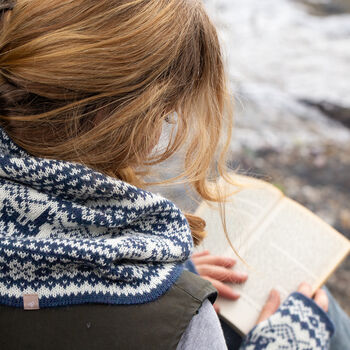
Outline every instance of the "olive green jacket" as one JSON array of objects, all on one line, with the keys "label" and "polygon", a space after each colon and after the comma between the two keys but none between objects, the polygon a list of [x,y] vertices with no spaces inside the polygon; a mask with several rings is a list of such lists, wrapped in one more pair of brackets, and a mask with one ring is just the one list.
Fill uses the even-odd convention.
[{"label": "olive green jacket", "polygon": [[184,271],[172,288],[156,301],[145,304],[129,305],[85,304],[42,309],[29,311],[6,306],[0,306],[0,349],[13,350],[47,350],[78,350],[82,349],[86,350],[147,349],[176,349],[181,337],[193,316],[197,313],[203,302],[207,297],[212,303],[216,299],[217,293],[215,289],[209,282],[190,272]]}]

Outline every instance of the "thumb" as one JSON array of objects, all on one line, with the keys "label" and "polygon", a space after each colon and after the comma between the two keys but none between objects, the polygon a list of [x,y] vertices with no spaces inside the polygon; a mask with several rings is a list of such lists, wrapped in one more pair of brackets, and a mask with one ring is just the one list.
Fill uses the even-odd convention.
[{"label": "thumb", "polygon": [[276,312],[280,304],[280,295],[278,291],[274,289],[272,289],[269,295],[268,299],[263,308],[261,312],[257,321],[257,323],[259,323],[265,320],[270,317],[270,316]]}]

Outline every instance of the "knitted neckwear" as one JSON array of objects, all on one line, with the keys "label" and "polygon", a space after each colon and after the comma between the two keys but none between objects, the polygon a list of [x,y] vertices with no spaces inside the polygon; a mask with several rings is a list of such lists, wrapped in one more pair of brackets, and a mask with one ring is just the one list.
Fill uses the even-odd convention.
[{"label": "knitted neckwear", "polygon": [[23,307],[23,294],[38,294],[40,307],[87,303],[135,304],[148,302],[156,299],[168,290],[182,272],[184,261],[191,255],[193,243],[188,223],[179,209],[171,202],[161,197],[100,173],[80,164],[65,161],[45,159],[32,156],[15,144],[4,130],[0,128],[0,297],[0,304]]}]

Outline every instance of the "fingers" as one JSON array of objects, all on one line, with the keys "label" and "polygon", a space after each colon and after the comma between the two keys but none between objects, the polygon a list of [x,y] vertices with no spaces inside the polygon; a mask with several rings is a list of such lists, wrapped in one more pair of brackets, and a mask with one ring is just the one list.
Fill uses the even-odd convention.
[{"label": "fingers", "polygon": [[[208,250],[206,250],[199,253],[192,254],[192,260],[195,266],[197,271],[201,277],[206,279],[210,281],[218,291],[220,296],[226,298],[233,300],[237,300],[240,296],[237,292],[233,291],[231,287],[224,284],[223,282],[239,283],[243,283],[247,280],[248,276],[247,274],[234,271],[231,268],[235,265],[236,261],[235,259],[227,257],[216,256],[212,256]],[[218,306],[214,305],[214,306],[218,313]]]},{"label": "fingers", "polygon": [[208,255],[203,255],[205,256],[193,257],[192,259],[195,265],[205,264],[222,266],[227,267],[232,267],[235,265],[236,261],[235,259],[227,257],[216,256]]},{"label": "fingers", "polygon": [[[313,299],[319,307],[321,307],[326,313],[328,310],[328,303],[329,305],[328,297],[325,291],[321,289],[318,289],[315,294],[313,298]],[[305,282],[301,283],[298,289],[298,293],[299,292],[310,298],[312,298],[312,289],[310,285]]]},{"label": "fingers", "polygon": [[197,252],[192,254],[192,258],[200,257],[203,256],[208,255],[210,254],[209,250],[205,250],[201,252]]},{"label": "fingers", "polygon": [[328,310],[328,303],[329,305],[328,297],[325,291],[321,289],[318,289],[315,294],[314,299],[314,300],[326,313]]},{"label": "fingers", "polygon": [[205,264],[201,264],[203,265],[196,265],[197,270],[198,272],[202,277],[205,276],[215,279],[219,281],[239,283],[245,282],[248,278],[247,274],[239,272],[220,266]]},{"label": "fingers", "polygon": [[263,308],[261,312],[257,321],[257,323],[259,323],[265,320],[270,317],[270,316],[276,312],[280,304],[280,295],[278,291],[274,289],[272,289],[269,295],[268,299]]},{"label": "fingers", "polygon": [[211,278],[207,276],[200,276],[203,278],[211,282],[213,285],[217,290],[220,296],[226,298],[234,300],[237,300],[240,296],[240,294],[236,292],[230,287],[219,281],[215,279]]},{"label": "fingers", "polygon": [[312,298],[312,289],[310,285],[308,283],[304,282],[300,284],[297,291],[306,296],[307,297]]}]

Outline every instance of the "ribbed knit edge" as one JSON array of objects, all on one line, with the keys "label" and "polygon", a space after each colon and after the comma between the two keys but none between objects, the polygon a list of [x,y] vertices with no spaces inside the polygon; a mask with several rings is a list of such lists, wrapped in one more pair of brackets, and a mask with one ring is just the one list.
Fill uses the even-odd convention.
[{"label": "ribbed knit edge", "polygon": [[[95,303],[121,305],[142,304],[154,301],[160,297],[168,291],[181,275],[184,269],[183,263],[173,269],[165,280],[152,291],[150,293],[140,296],[125,296],[121,297],[117,295],[111,295],[107,296],[102,293],[86,295],[79,293],[76,295],[67,297],[52,297],[48,298],[39,294],[39,308],[45,308],[63,306],[82,304]],[[11,298],[0,296],[0,304],[19,308],[23,308],[23,298],[19,298],[15,297]]]}]

